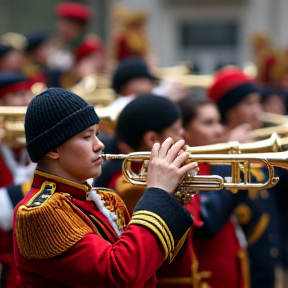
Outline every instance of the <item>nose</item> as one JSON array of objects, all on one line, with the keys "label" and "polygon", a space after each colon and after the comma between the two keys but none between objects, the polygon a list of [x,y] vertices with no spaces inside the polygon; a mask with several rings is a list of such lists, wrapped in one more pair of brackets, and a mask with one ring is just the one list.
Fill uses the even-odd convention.
[{"label": "nose", "polygon": [[94,140],[93,147],[93,151],[97,152],[102,150],[103,151],[105,147],[105,146],[102,141],[99,140],[97,136],[96,135]]},{"label": "nose", "polygon": [[217,123],[215,129],[214,127],[215,134],[218,136],[216,137],[221,137],[223,135],[224,131],[224,127],[219,123]]}]

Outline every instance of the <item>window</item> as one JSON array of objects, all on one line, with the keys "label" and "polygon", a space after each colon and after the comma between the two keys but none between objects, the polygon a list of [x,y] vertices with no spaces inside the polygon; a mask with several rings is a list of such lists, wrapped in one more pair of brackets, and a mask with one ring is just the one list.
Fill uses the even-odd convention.
[{"label": "window", "polygon": [[238,25],[234,22],[226,22],[220,23],[218,22],[198,23],[189,22],[180,24],[180,43],[183,48],[202,47],[216,46],[219,47],[235,47],[238,42]]}]

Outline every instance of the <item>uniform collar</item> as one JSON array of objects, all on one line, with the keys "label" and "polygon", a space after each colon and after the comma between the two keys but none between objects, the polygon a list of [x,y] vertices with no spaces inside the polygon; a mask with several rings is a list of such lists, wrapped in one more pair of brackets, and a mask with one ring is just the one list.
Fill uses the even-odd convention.
[{"label": "uniform collar", "polygon": [[56,184],[56,191],[70,194],[73,197],[80,200],[85,200],[87,197],[91,189],[91,187],[88,183],[84,184],[80,184],[60,177],[49,173],[38,170],[35,170],[34,175],[34,177],[32,187],[35,188],[40,188],[43,182],[46,181],[50,181]]}]

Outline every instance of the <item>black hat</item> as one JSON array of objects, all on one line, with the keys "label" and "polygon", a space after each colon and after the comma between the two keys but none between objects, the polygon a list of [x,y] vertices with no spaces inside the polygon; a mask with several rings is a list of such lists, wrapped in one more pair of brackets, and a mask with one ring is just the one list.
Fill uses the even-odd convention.
[{"label": "black hat", "polygon": [[25,52],[31,52],[34,50],[50,38],[50,34],[46,31],[34,31],[27,35],[26,34],[27,45],[25,48]]},{"label": "black hat", "polygon": [[0,96],[1,96],[7,93],[20,91],[21,90],[28,90],[31,88],[31,84],[28,79],[23,75],[21,73],[11,72],[0,72]]},{"label": "black hat", "polygon": [[38,162],[41,158],[43,156],[53,149],[56,148],[69,139],[78,133],[95,124],[99,124],[99,119],[93,106],[89,104],[79,96],[65,89],[59,88],[50,88],[45,91],[34,98],[29,105],[27,111],[25,118],[25,130],[27,149],[30,157],[33,162]]},{"label": "black hat", "polygon": [[118,141],[123,141],[133,148],[137,150],[144,134],[148,131],[154,131],[160,134],[165,129],[169,127],[182,117],[179,107],[173,102],[167,98],[150,93],[139,95],[127,105],[122,111],[119,116],[116,127],[116,137]]},{"label": "black hat", "polygon": [[3,43],[0,43],[0,58],[12,50],[14,50],[13,46]]},{"label": "black hat", "polygon": [[121,61],[119,65],[115,71],[112,78],[112,88],[117,92],[115,93],[119,93],[120,89],[131,80],[137,78],[147,78],[153,80],[151,81],[155,81],[158,79],[152,75],[149,71],[148,67],[142,58],[138,57],[131,57]]}]

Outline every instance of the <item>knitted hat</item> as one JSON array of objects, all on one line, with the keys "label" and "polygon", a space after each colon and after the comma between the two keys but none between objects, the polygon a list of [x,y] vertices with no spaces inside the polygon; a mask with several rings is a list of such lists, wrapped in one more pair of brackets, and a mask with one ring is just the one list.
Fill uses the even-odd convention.
[{"label": "knitted hat", "polygon": [[121,61],[119,65],[115,71],[112,78],[112,87],[118,94],[121,89],[121,88],[131,80],[138,78],[147,78],[151,80],[151,81],[155,81],[158,79],[155,77],[149,72],[148,67],[142,58],[136,57],[131,57]]},{"label": "knitted hat", "polygon": [[43,156],[53,149],[58,147],[67,140],[91,126],[100,122],[93,106],[84,101],[81,97],[65,89],[59,88],[50,88],[45,91],[34,98],[29,105],[27,111],[25,118],[25,130],[27,149],[31,159],[34,162],[38,162],[42,156]]},{"label": "knitted hat", "polygon": [[232,67],[221,69],[214,77],[214,82],[208,90],[208,97],[214,102],[218,105],[222,117],[224,116],[226,111],[239,103],[243,99],[247,96],[252,93],[259,93],[258,89],[253,82],[253,79],[247,75],[243,73],[240,69]]},{"label": "knitted hat", "polygon": [[31,88],[31,84],[27,78],[21,74],[20,73],[12,72],[0,72],[0,97],[7,93],[16,92],[23,90],[28,90]]},{"label": "knitted hat", "polygon": [[170,99],[153,94],[147,93],[148,94],[143,94],[137,97],[127,105],[125,107],[120,114],[117,122],[116,133],[117,140],[123,141],[133,148],[137,150],[144,134],[149,131],[154,131],[160,134],[165,129],[169,127],[182,117],[179,107],[173,102]]},{"label": "knitted hat", "polygon": [[90,20],[93,16],[93,13],[87,5],[81,3],[73,2],[64,2],[56,5],[54,10],[56,15],[60,17],[70,18],[86,22]]}]

